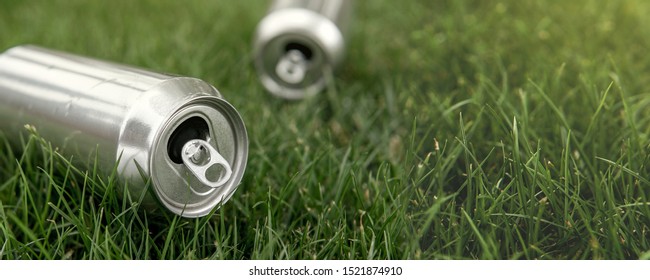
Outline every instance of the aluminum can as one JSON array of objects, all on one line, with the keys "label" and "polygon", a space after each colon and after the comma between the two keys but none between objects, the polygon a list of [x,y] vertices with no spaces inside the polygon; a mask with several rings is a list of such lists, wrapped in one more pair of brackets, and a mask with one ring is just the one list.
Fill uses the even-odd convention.
[{"label": "aluminum can", "polygon": [[169,75],[32,46],[16,46],[0,54],[0,128],[9,139],[16,139],[27,124],[33,127],[39,135],[56,147],[62,155],[73,158],[73,162],[84,164],[96,163],[106,174],[116,168],[123,185],[127,188],[132,198],[144,197],[144,206],[149,209],[160,208],[160,204],[173,213],[185,217],[205,216],[232,196],[241,180],[247,163],[248,139],[244,123],[237,111],[214,87],[199,79]]},{"label": "aluminum can", "polygon": [[268,13],[258,24],[254,37],[253,48],[255,65],[261,82],[266,89],[274,95],[288,99],[301,99],[315,94],[323,90],[326,85],[328,75],[342,62],[345,50],[345,39],[352,7],[352,0],[277,0],[272,3]]}]

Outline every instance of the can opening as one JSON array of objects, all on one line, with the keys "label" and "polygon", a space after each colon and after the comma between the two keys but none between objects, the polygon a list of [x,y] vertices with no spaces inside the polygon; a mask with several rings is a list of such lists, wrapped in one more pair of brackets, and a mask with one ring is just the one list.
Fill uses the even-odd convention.
[{"label": "can opening", "polygon": [[209,128],[207,123],[202,117],[194,116],[182,122],[172,133],[168,140],[167,149],[168,155],[171,161],[177,164],[183,164],[182,155],[183,146],[190,140],[197,139],[207,140],[209,136]]},{"label": "can opening", "polygon": [[301,52],[305,58],[305,59],[309,60],[312,58],[313,54],[312,50],[308,47],[303,44],[295,42],[289,42],[285,47],[285,53],[290,51],[292,50],[296,50]]}]

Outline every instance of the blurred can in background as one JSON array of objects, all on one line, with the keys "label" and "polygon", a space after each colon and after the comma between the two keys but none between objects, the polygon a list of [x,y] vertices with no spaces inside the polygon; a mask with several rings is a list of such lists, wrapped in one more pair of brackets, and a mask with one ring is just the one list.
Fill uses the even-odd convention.
[{"label": "blurred can in background", "polygon": [[255,34],[253,46],[255,65],[262,84],[271,93],[277,96],[289,99],[300,99],[317,93],[323,90],[326,85],[326,76],[342,62],[345,50],[345,37],[350,19],[352,6],[352,0],[274,0],[266,16],[259,22]]},{"label": "blurred can in background", "polygon": [[73,158],[73,162],[87,164],[95,162],[107,175],[114,167],[133,198],[145,197],[144,205],[150,208],[156,204],[149,192],[144,193],[148,180],[158,200],[171,212],[186,217],[203,217],[232,196],[241,180],[247,163],[248,140],[244,122],[234,107],[226,101],[214,87],[198,79],[168,75],[31,46],[17,46],[0,54],[0,128],[9,139],[17,139],[26,125],[33,126],[40,136],[47,140],[65,156]]}]

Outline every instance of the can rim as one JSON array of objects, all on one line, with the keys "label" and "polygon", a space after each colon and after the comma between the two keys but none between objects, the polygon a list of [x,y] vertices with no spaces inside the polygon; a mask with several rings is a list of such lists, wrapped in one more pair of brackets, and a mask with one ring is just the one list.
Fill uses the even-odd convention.
[{"label": "can rim", "polygon": [[[186,100],[180,105],[173,109],[171,114],[165,118],[165,122],[155,134],[154,141],[148,158],[152,183],[152,187],[159,201],[170,211],[180,216],[193,218],[207,215],[216,207],[230,199],[238,187],[246,168],[248,152],[248,137],[244,122],[240,115],[232,105],[223,99],[213,95],[205,95],[193,96]],[[228,119],[234,133],[235,133],[234,140],[236,154],[231,165],[233,170],[233,174],[229,181],[222,187],[224,189],[217,194],[209,196],[209,198],[188,207],[188,204],[184,204],[170,198],[162,190],[161,183],[156,179],[155,158],[157,150],[160,146],[162,140],[165,144],[167,132],[172,131],[186,117],[192,114],[191,108],[198,105],[206,105],[214,108]]]}]

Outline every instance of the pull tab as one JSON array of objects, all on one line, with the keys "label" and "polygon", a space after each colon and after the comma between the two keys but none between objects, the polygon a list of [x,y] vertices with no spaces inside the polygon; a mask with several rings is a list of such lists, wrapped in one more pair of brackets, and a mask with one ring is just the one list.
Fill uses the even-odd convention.
[{"label": "pull tab", "polygon": [[276,74],[284,81],[291,84],[296,84],[302,82],[306,74],[307,66],[307,60],[305,56],[302,52],[298,50],[292,49],[287,52],[280,60],[276,66]]},{"label": "pull tab", "polygon": [[[187,142],[182,149],[182,160],[185,165],[200,182],[212,188],[209,192],[199,193],[192,188],[191,189],[196,195],[206,195],[210,193],[227,182],[230,178],[232,174],[232,169],[228,162],[206,141],[198,139],[194,139]],[[217,181],[212,181],[205,176],[207,171],[211,166],[221,167],[222,171]]]}]

